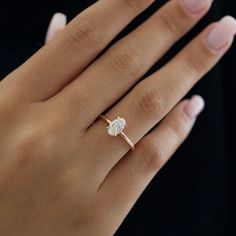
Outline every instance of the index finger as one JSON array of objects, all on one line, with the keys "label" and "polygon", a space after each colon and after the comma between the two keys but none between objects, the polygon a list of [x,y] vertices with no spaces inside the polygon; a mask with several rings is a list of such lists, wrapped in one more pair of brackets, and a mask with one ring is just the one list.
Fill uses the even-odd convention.
[{"label": "index finger", "polygon": [[[91,6],[76,17],[59,33],[57,37],[39,51],[26,63],[14,72],[14,77],[19,79],[9,80],[11,88],[15,85],[16,89],[20,89],[21,93],[27,100],[34,101],[41,101],[51,97],[82,72],[85,68],[126,25],[154,1],[152,0],[100,0]],[[12,78],[12,74],[7,77]],[[6,78],[5,83],[8,82]]]}]

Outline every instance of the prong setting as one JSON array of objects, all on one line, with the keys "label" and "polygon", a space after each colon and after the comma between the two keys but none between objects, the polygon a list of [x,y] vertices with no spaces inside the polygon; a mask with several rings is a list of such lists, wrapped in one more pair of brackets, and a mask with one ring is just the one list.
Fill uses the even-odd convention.
[{"label": "prong setting", "polygon": [[112,121],[111,122],[108,127],[108,134],[111,136],[116,136],[123,132],[124,129],[127,125],[125,119],[118,116],[117,119],[116,119]]}]

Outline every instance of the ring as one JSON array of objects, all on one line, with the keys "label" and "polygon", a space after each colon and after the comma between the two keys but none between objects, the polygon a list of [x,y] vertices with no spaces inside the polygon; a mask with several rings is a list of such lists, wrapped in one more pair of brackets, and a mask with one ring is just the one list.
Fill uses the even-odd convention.
[{"label": "ring", "polygon": [[113,121],[111,121],[104,116],[102,115],[100,115],[100,118],[106,122],[109,126],[107,127],[108,133],[111,136],[115,136],[119,135],[127,142],[133,152],[135,149],[134,144],[132,142],[123,131],[124,129],[127,125],[126,120],[123,118],[118,117]]}]

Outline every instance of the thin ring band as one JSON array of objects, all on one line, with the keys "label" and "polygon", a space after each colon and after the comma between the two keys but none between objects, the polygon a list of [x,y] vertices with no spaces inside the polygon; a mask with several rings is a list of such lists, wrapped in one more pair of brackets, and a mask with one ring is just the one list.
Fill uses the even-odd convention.
[{"label": "thin ring band", "polygon": [[[112,135],[110,136],[115,136],[120,135],[127,143],[132,151],[136,150],[135,149],[135,147],[131,140],[130,140],[126,134],[122,131],[121,130],[118,134]],[[110,126],[114,121],[111,121],[104,116],[105,115],[100,115],[100,118],[103,120]],[[123,118],[119,118],[119,116],[115,121],[120,119],[120,121],[121,119],[124,123],[125,121],[124,126],[127,126],[125,120]],[[110,128],[108,127],[107,127],[108,129]]]}]

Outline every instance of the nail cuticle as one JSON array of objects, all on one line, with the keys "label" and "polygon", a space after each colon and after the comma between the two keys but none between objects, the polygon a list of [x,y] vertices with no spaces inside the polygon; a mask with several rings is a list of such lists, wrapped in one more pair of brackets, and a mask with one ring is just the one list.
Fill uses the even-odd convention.
[{"label": "nail cuticle", "polygon": [[236,33],[236,22],[234,18],[230,16],[227,16],[223,18],[210,29],[205,38],[207,45],[210,49],[214,51],[218,51],[220,50],[230,43],[234,38],[234,36]]},{"label": "nail cuticle", "polygon": [[213,0],[180,0],[180,3],[185,11],[189,14],[192,15],[197,15],[199,14],[206,9],[212,5]]}]

